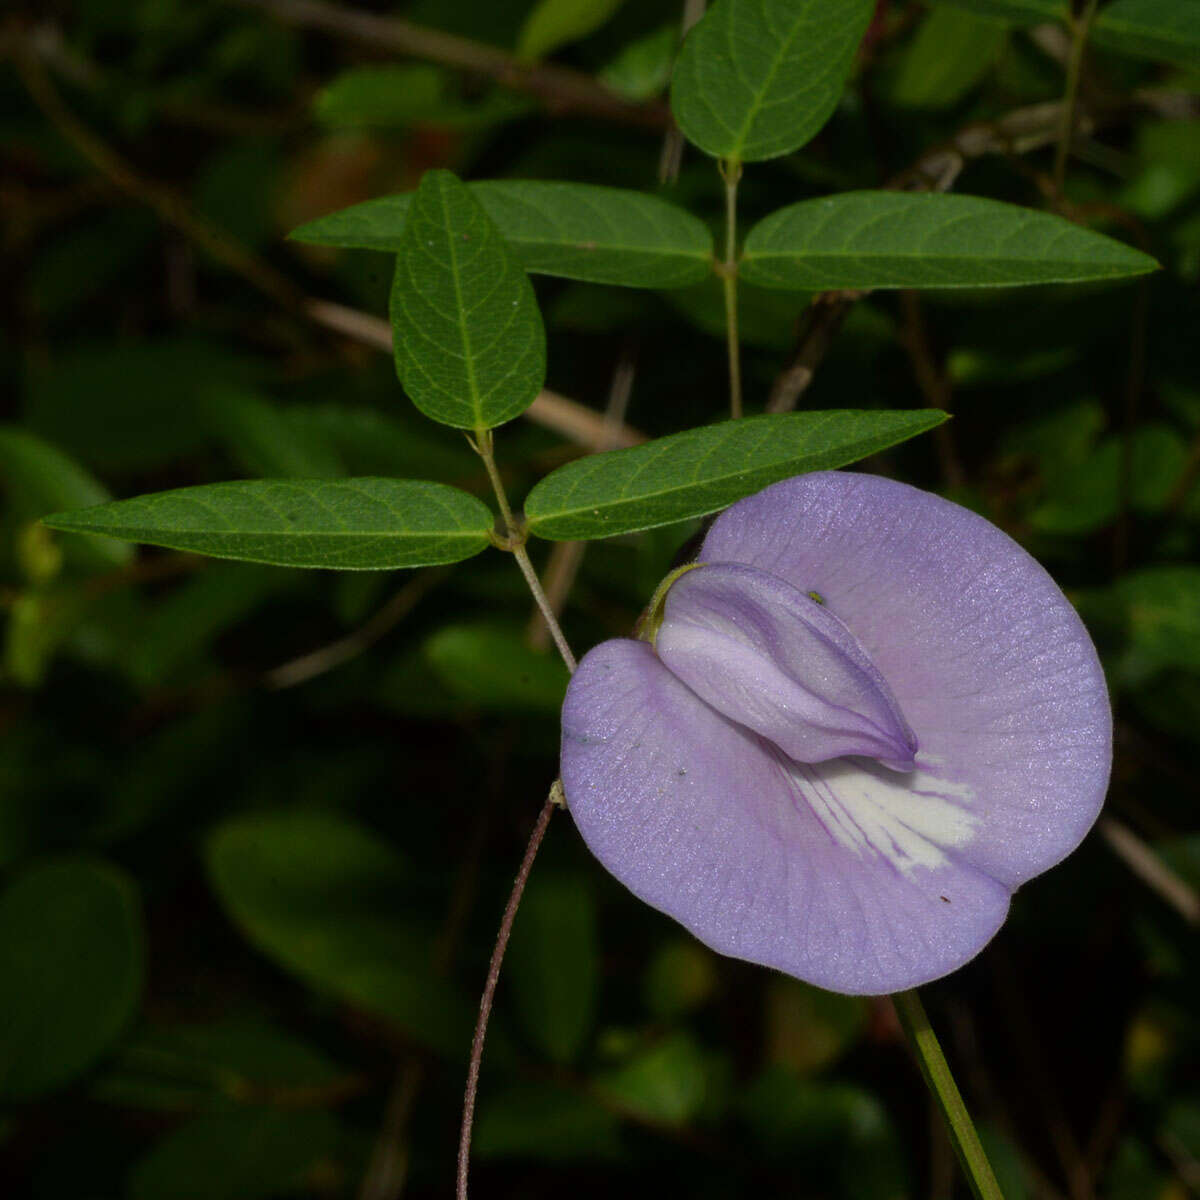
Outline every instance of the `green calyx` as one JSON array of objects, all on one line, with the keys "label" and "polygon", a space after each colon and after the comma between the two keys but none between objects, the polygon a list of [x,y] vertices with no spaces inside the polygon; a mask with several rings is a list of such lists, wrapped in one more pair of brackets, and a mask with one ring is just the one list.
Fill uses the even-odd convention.
[{"label": "green calyx", "polygon": [[647,642],[653,646],[664,617],[666,597],[673,584],[684,574],[705,564],[698,562],[693,562],[680,567],[669,573],[657,587],[648,606],[636,624],[634,632],[637,638]]}]

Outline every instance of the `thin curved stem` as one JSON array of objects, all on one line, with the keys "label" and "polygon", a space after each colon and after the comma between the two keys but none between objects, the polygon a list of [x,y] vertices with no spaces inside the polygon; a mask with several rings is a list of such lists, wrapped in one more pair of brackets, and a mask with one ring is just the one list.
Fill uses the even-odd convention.
[{"label": "thin curved stem", "polygon": [[725,185],[725,213],[726,219],[725,256],[719,267],[724,293],[730,392],[730,410],[732,419],[740,418],[743,413],[737,290],[737,188],[742,172],[741,162],[722,160],[719,165]]},{"label": "thin curved stem", "polygon": [[456,1200],[467,1200],[470,1148],[483,1048],[501,967],[518,907],[533,864],[557,804],[553,789],[542,808],[530,837],[501,921],[489,965],[473,1039],[464,1098],[457,1166]]},{"label": "thin curved stem", "polygon": [[1054,197],[1056,201],[1062,199],[1065,180],[1066,165],[1074,129],[1078,91],[1085,45],[1096,10],[1098,0],[1088,0],[1086,7],[1074,24],[1071,50],[1067,65],[1066,88],[1062,108],[1062,117],[1056,149],[1053,176]]},{"label": "thin curved stem", "polygon": [[980,1200],[1004,1200],[1003,1196],[936,1036],[929,1021],[917,991],[914,989],[894,994],[892,998],[897,1014],[930,1092],[938,1104],[946,1121],[954,1148],[974,1195]]}]

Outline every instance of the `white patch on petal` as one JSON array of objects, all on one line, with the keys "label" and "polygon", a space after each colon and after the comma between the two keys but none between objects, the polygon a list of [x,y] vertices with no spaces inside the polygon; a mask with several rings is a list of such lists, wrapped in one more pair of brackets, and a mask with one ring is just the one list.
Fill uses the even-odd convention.
[{"label": "white patch on petal", "polygon": [[971,839],[979,819],[967,809],[974,799],[972,789],[922,769],[932,764],[918,755],[923,767],[902,775],[860,760],[844,759],[822,764],[803,764],[783,759],[779,764],[796,791],[834,840],[861,857],[871,854],[881,857],[902,873],[909,876],[918,868],[938,868],[947,862],[945,850],[962,846]]}]

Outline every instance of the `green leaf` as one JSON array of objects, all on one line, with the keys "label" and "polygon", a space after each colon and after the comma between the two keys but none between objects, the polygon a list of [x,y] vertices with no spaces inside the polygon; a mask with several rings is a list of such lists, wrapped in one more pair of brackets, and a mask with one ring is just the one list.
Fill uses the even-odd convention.
[{"label": "green leaf", "polygon": [[1141,683],[1170,668],[1200,671],[1200,567],[1189,565],[1165,565],[1144,568],[1123,577],[1114,585],[1113,592],[1123,611],[1126,625],[1127,650],[1116,672],[1125,683]]},{"label": "green leaf", "polygon": [[524,894],[508,952],[506,966],[515,1006],[527,1038],[555,1063],[564,1064],[575,1061],[591,1032],[595,1015],[598,979],[598,959],[594,898],[580,874],[539,874],[533,877]]},{"label": "green leaf", "polygon": [[136,1164],[129,1177],[129,1200],[263,1200],[304,1190],[305,1178],[336,1154],[341,1134],[336,1119],[327,1112],[262,1109],[257,1111],[215,1114],[197,1118],[170,1133]]},{"label": "green leaf", "polygon": [[260,950],[309,983],[386,1018],[423,1043],[452,1055],[465,1053],[471,1025],[471,1006],[433,972],[434,932],[423,927],[409,867],[402,857],[370,832],[334,814],[294,811],[237,818],[220,826],[208,841],[207,860],[212,886],[232,919]]},{"label": "green leaf", "polygon": [[530,281],[486,212],[451,172],[427,171],[413,198],[400,245],[391,295],[391,316],[398,376],[417,408],[433,420],[479,433],[519,416],[536,398],[545,378],[546,352],[544,328]]},{"label": "green leaf", "polygon": [[[31,521],[60,509],[102,504],[111,498],[107,489],[70,457],[35,434],[16,427],[0,427],[0,477],[13,510],[21,521]],[[126,544],[106,538],[71,539],[70,551],[84,567],[109,568],[124,566],[132,560],[132,551]]]},{"label": "green leaf", "polygon": [[530,110],[533,102],[508,92],[497,91],[475,102],[466,101],[457,94],[457,79],[452,72],[428,64],[396,64],[355,67],[340,74],[315,97],[313,115],[320,124],[332,129],[381,128],[402,128],[417,122],[457,128],[479,127],[520,116]]},{"label": "green leaf", "polygon": [[1101,9],[1092,27],[1091,36],[1096,43],[1135,57],[1165,61],[1194,70],[1200,60],[1200,4],[1195,0],[1115,0]]},{"label": "green leaf", "polygon": [[346,471],[330,442],[313,429],[305,429],[289,419],[289,413],[253,391],[228,385],[218,386],[202,395],[202,402],[214,429],[224,440],[231,454],[251,475],[277,478],[333,478],[346,475]]},{"label": "green leaf", "polygon": [[683,1124],[697,1113],[706,1098],[708,1069],[703,1053],[690,1036],[679,1032],[664,1039],[597,1081],[597,1091],[611,1102],[645,1119],[671,1125]]},{"label": "green leaf", "polygon": [[988,72],[1006,42],[1007,32],[1004,23],[951,8],[932,11],[922,23],[914,40],[906,49],[893,90],[892,99],[899,106],[916,108],[943,108],[955,104]]},{"label": "green leaf", "polygon": [[386,569],[456,562],[485,549],[494,520],[484,504],[470,495],[441,483],[360,477],[352,480],[236,481],[173,490],[47,517],[43,523],[54,529],[98,534],[225,558],[291,567],[325,567],[343,570]]},{"label": "green leaf", "polygon": [[606,24],[622,5],[625,0],[538,0],[527,16],[519,37],[517,47],[518,56],[525,60],[536,60],[554,52],[559,47],[586,37]]},{"label": "green leaf", "polygon": [[659,94],[669,83],[679,35],[677,23],[670,23],[630,43],[599,72],[599,79],[613,90],[634,101],[646,101]]},{"label": "green leaf", "polygon": [[124,873],[100,861],[67,859],[41,861],[17,877],[0,897],[0,954],[5,982],[0,991],[0,1098],[25,1098],[61,1086],[86,1069],[113,1044],[135,1014],[142,990],[144,947],[140,904],[133,884]]},{"label": "green leaf", "polygon": [[170,1025],[145,1030],[123,1049],[111,1069],[92,1090],[92,1095],[106,1103],[153,1110],[228,1111],[251,1105],[293,1106],[326,1104],[353,1089],[355,1077],[309,1045],[271,1026],[249,1022],[221,1022],[210,1025]]},{"label": "green leaf", "polygon": [[935,427],[947,418],[942,411],[836,411],[762,415],[686,431],[629,449],[595,454],[564,465],[539,482],[526,499],[525,514],[530,533],[554,540],[585,540],[641,530],[711,513],[774,482],[805,472],[842,466]]},{"label": "green leaf", "polygon": [[936,6],[957,8],[980,16],[1012,21],[1017,24],[1026,25],[1050,21],[1065,21],[1071,14],[1070,0],[928,0]]},{"label": "green leaf", "polygon": [[687,36],[677,62],[672,83],[671,107],[685,137],[713,156],[736,161],[753,161],[773,158],[800,148],[820,130],[836,107],[857,48],[875,7],[871,0],[717,0]]},{"label": "green leaf", "polygon": [[[711,272],[713,253],[712,234],[698,218],[665,200],[631,190],[576,183],[498,180],[469,184],[468,189],[491,218],[527,271],[598,283],[632,287],[671,288],[700,282]],[[391,251],[399,250],[413,198],[409,193],[364,202],[303,225],[291,234],[292,239],[312,244]]]},{"label": "green leaf", "polygon": [[470,706],[503,713],[515,711],[554,714],[561,708],[568,680],[567,672],[556,653],[537,653],[526,644],[523,629],[494,624],[445,625],[425,643],[424,654],[437,676],[453,694]]},{"label": "green leaf", "polygon": [[1118,279],[1153,272],[1158,264],[1146,254],[1053,215],[997,201],[970,196],[862,191],[802,202],[780,209],[756,225],[747,237],[741,271],[746,281],[759,286],[801,290],[896,288],[973,288]]},{"label": "green leaf", "polygon": [[541,1162],[568,1162],[591,1159],[610,1160],[621,1157],[620,1129],[618,1118],[591,1096],[547,1081],[517,1083],[498,1092],[486,1091],[479,1111],[473,1143],[474,1154],[481,1159],[521,1158]]}]

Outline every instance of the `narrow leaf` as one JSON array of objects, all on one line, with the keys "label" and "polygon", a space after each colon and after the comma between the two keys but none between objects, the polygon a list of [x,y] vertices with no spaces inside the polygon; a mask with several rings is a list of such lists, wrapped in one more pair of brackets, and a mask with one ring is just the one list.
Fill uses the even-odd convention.
[{"label": "narrow leaf", "polygon": [[690,141],[714,156],[740,161],[766,160],[799,149],[821,129],[836,107],[857,48],[875,7],[871,0],[718,0],[685,39],[674,73],[670,103],[679,126]]},{"label": "narrow leaf", "polygon": [[992,200],[966,196],[862,191],[802,202],[776,211],[753,228],[747,238],[741,270],[746,281],[761,286],[800,290],[979,287],[1118,279],[1148,273],[1158,266],[1152,258],[1122,243],[1073,224],[1060,217]]},{"label": "narrow leaf", "polygon": [[948,107],[956,103],[985,76],[999,55],[1007,40],[1007,26],[1002,22],[952,8],[931,11],[922,23],[915,38],[905,51],[893,90],[893,100],[897,105],[914,108],[935,108]]},{"label": "narrow leaf", "polygon": [[559,47],[586,37],[607,23],[622,5],[625,0],[538,0],[526,19],[518,40],[517,51],[520,58],[527,60],[536,60],[554,52]]},{"label": "narrow leaf", "polygon": [[[4,487],[12,510],[20,521],[31,521],[57,509],[100,504],[110,499],[107,489],[72,458],[47,441],[23,428],[0,426],[0,482]],[[108,539],[84,539],[71,547],[71,552],[81,565],[94,569],[112,568],[127,565],[132,556],[128,547]]]},{"label": "narrow leaf", "polygon": [[[610,285],[655,288],[681,287],[701,281],[711,272],[713,246],[711,233],[701,221],[684,210],[659,198],[630,190],[575,183],[501,180],[470,184],[467,189],[478,200],[527,271]],[[413,195],[401,194],[367,201],[308,223],[291,233],[292,239],[306,243],[387,251],[399,251]]]},{"label": "narrow leaf", "polygon": [[487,545],[493,519],[487,507],[469,494],[439,483],[375,478],[347,480],[239,481],[179,489],[55,515],[43,519],[53,529],[99,534],[218,557],[293,567],[325,567],[343,570],[388,569],[453,562],[475,555]]},{"label": "narrow leaf", "polygon": [[1166,61],[1194,69],[1200,61],[1200,4],[1195,0],[1114,0],[1099,12],[1092,29],[1092,38],[1096,43],[1135,57]]},{"label": "narrow leaf", "polygon": [[1065,21],[1071,14],[1071,0],[930,0],[931,4],[938,7],[953,7],[982,16],[1007,20],[1019,25],[1026,25],[1050,21]]},{"label": "narrow leaf", "polygon": [[529,532],[553,540],[586,540],[641,530],[711,513],[774,482],[803,472],[840,467],[935,427],[947,418],[940,410],[897,411],[832,411],[763,415],[686,431],[628,449],[596,454],[564,465],[538,483],[527,498],[525,511]]},{"label": "narrow leaf", "polygon": [[391,310],[397,373],[417,408],[432,419],[459,428],[481,432],[515,418],[533,402],[544,383],[546,356],[545,333],[531,283],[492,221],[460,181],[449,171],[427,171],[413,200],[399,248],[391,295]]}]

